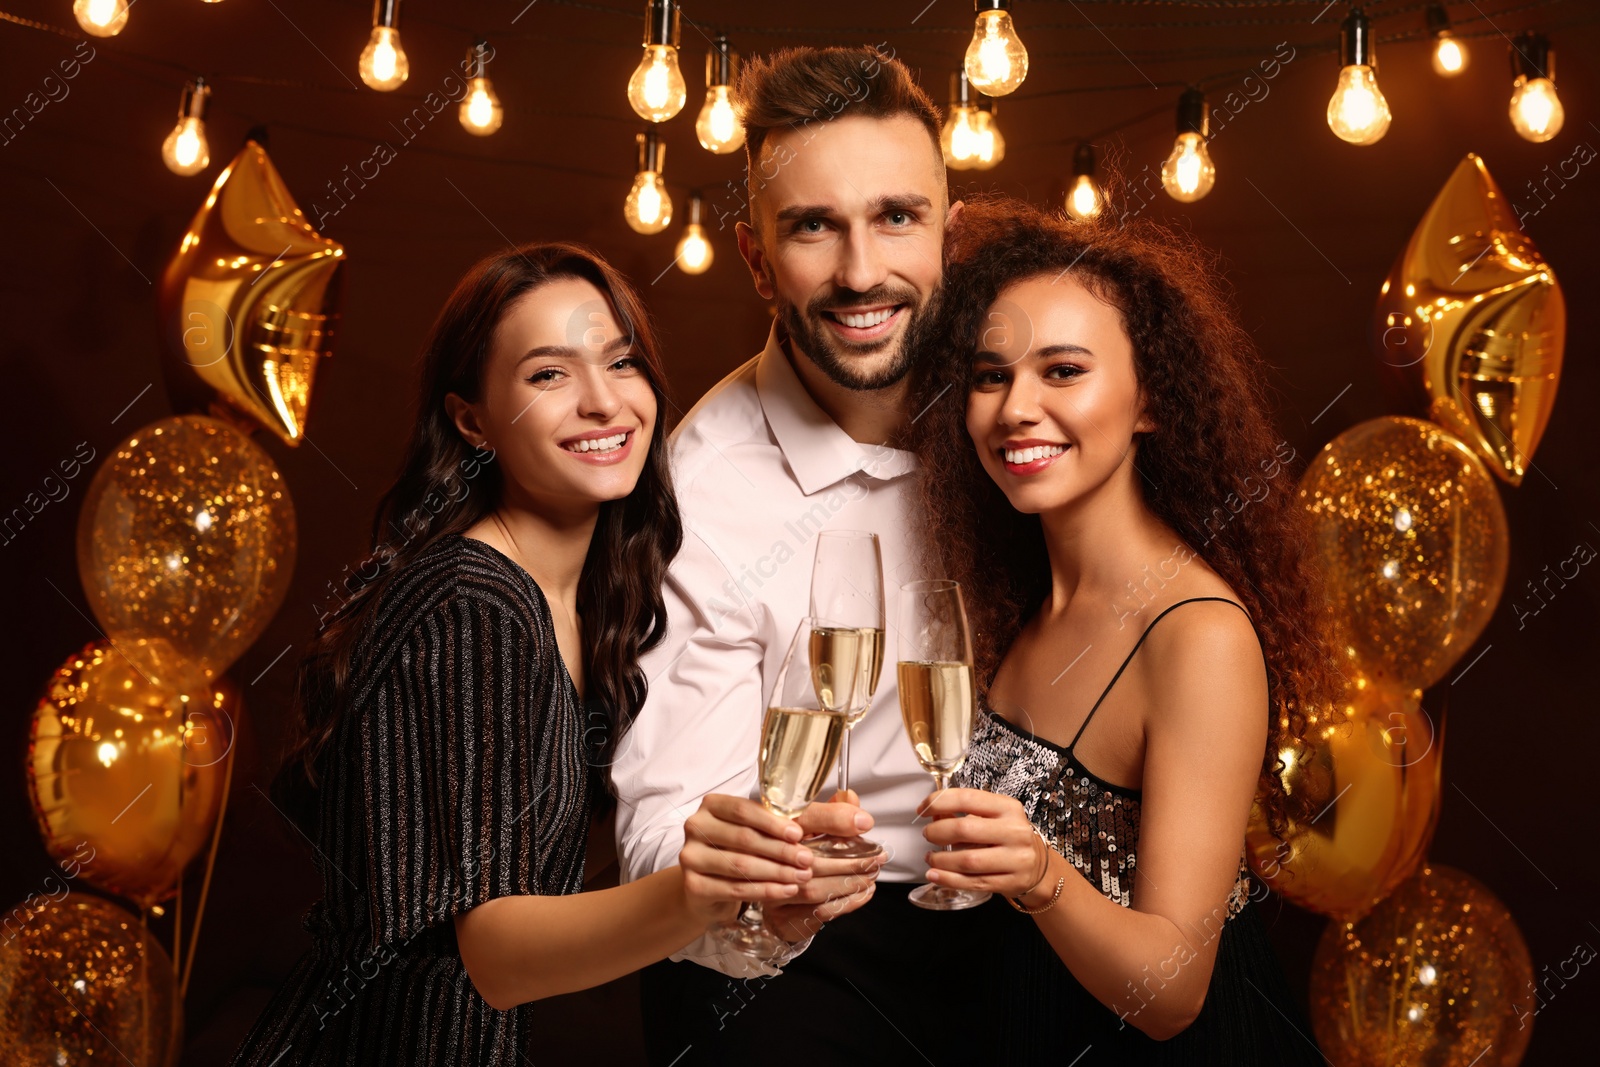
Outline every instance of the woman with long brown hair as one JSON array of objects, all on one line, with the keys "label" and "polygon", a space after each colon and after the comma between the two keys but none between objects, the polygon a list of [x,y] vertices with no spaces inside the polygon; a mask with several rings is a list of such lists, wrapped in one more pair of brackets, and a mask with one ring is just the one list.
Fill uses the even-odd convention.
[{"label": "woman with long brown hair", "polygon": [[929,842],[962,847],[928,854],[932,883],[994,892],[1012,901],[999,952],[998,1062],[1286,1064],[1321,1060],[1290,999],[1255,908],[1243,843],[1253,801],[1280,833],[1293,804],[1275,773],[1278,751],[1330,693],[1332,666],[1314,623],[1320,609],[1293,498],[1292,448],[1274,433],[1264,390],[1265,369],[1217,283],[1218,268],[1189,241],[1148,222],[1070,221],[1013,201],[968,202],[947,261],[944,327],[927,357],[919,420],[922,516],[929,564],[967,588],[981,709],[969,757],[953,788],[926,801]]},{"label": "woman with long brown hair", "polygon": [[[301,662],[297,681],[298,735],[278,784],[313,842],[326,894],[306,918],[313,944],[234,1056],[236,1064],[505,1064],[522,1063],[529,1001],[606,982],[680,949],[733,912],[738,900],[787,900],[809,876],[809,853],[788,821],[724,797],[709,797],[690,821],[679,865],[622,886],[583,892],[586,876],[609,865],[612,846],[606,768],[647,692],[638,656],[662,638],[662,579],[682,536],[659,419],[665,400],[662,366],[645,310],[631,286],[599,257],[575,245],[547,244],[510,249],[477,263],[448,298],[425,349],[416,422],[400,476],[378,508],[371,554],[354,571]],[[753,829],[785,840],[776,860],[733,855],[735,837]]]}]

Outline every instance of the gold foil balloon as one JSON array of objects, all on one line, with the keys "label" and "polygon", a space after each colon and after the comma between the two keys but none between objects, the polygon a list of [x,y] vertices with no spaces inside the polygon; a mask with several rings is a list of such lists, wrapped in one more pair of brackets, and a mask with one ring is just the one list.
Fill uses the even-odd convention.
[{"label": "gold foil balloon", "polygon": [[1247,840],[1252,867],[1269,887],[1300,906],[1340,919],[1358,919],[1417,869],[1431,839],[1437,813],[1443,738],[1420,705],[1420,693],[1384,685],[1354,674],[1339,716],[1314,716],[1308,731],[1310,745],[1286,747],[1279,754],[1286,767],[1281,778],[1292,799],[1303,800],[1310,814],[1291,823],[1282,842],[1271,835],[1259,809],[1253,812]]},{"label": "gold foil balloon", "polygon": [[1354,650],[1356,662],[1387,671],[1398,684],[1422,690],[1439,681],[1486,627],[1503,589],[1508,557],[1507,522],[1496,488],[1481,461],[1460,441],[1431,422],[1385,416],[1353,427],[1326,445],[1302,477],[1300,499],[1309,512],[1325,576],[1332,617]]},{"label": "gold foil balloon", "polygon": [[203,416],[179,416],[152,423],[117,446],[94,475],[78,521],[78,562],[89,603],[113,642],[149,674],[161,674],[160,664],[147,660],[152,643],[164,640],[178,659],[199,665],[215,679],[261,634],[281,603],[292,574],[296,540],[294,508],[281,476],[269,456],[240,430],[223,421]]},{"label": "gold foil balloon", "polygon": [[75,861],[84,880],[148,907],[170,897],[184,868],[205,847],[222,803],[226,758],[238,725],[239,701],[232,684],[186,688],[144,674],[134,662],[106,642],[91,643],[56,671],[33,715],[27,768],[30,797],[47,850],[59,862]]},{"label": "gold foil balloon", "polygon": [[1374,319],[1374,345],[1384,364],[1399,368],[1424,390],[1431,418],[1467,443],[1495,473],[1514,485],[1521,482],[1550,417],[1558,387],[1565,340],[1566,316],[1563,294],[1553,272],[1520,226],[1516,214],[1478,156],[1469,153],[1440,191],[1383,284]]},{"label": "gold foil balloon", "polygon": [[161,1067],[175,1061],[181,1040],[181,1004],[176,995],[173,966],[163,948],[137,918],[109,902],[89,894],[71,893],[22,913],[16,935],[0,942],[0,1061],[11,1067],[52,1067],[83,1064],[132,1064],[136,1067]]},{"label": "gold foil balloon", "polygon": [[1385,1067],[1404,1064],[1431,1067],[1513,1067],[1521,1061],[1531,1035],[1534,1010],[1533,969],[1523,937],[1505,907],[1479,882],[1456,870],[1432,864],[1399,888],[1358,923],[1329,923],[1316,952],[1310,982],[1311,1017],[1324,1054],[1341,1067]]},{"label": "gold foil balloon", "polygon": [[261,145],[251,140],[222,172],[163,274],[158,301],[166,335],[166,380],[174,406],[180,410],[202,410],[217,397],[295,446],[303,436],[318,360],[331,352],[344,251],[340,244],[318,235],[305,218]]}]

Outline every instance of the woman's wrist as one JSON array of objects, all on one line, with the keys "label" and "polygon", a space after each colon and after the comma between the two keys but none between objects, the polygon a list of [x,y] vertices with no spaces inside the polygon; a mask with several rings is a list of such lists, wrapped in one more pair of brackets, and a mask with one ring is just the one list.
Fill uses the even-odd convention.
[{"label": "woman's wrist", "polygon": [[1036,885],[1013,899],[1028,910],[1034,910],[1048,904],[1056,893],[1064,872],[1060,868],[1067,863],[1052,847],[1048,852],[1043,876]]}]

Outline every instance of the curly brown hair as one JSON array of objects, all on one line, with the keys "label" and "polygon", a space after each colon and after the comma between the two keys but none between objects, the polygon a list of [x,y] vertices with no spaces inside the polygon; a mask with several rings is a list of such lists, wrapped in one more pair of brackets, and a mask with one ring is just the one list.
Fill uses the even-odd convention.
[{"label": "curly brown hair", "polygon": [[1319,585],[1303,511],[1295,502],[1292,447],[1278,436],[1269,413],[1263,360],[1235,316],[1214,257],[1187,237],[1146,220],[1102,216],[1081,222],[1008,198],[968,200],[950,236],[939,323],[926,334],[911,410],[922,413],[911,428],[912,443],[922,459],[919,486],[923,555],[930,568],[984,593],[969,600],[978,686],[986,692],[1005,652],[1049,592],[1050,575],[1040,518],[1016,511],[984,469],[966,429],[965,410],[980,329],[1001,292],[1022,281],[1067,273],[1118,310],[1135,355],[1135,373],[1154,429],[1138,436],[1135,463],[1145,505],[1231,586],[1254,621],[1266,657],[1271,712],[1257,798],[1272,833],[1281,837],[1300,804],[1282,788],[1279,752],[1286,745],[1306,746],[1308,714],[1318,715],[1337,693],[1337,674],[1324,631]]}]

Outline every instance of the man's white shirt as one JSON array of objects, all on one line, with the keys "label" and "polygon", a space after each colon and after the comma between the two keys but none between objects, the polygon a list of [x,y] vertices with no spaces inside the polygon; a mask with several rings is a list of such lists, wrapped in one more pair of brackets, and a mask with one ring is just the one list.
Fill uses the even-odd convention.
[{"label": "man's white shirt", "polygon": [[[921,881],[928,846],[915,822],[915,806],[932,790],[932,780],[917,762],[903,732],[894,672],[899,584],[923,577],[915,560],[909,521],[915,462],[910,452],[855,442],[819,407],[804,388],[780,343],[775,324],[764,350],[706,393],[672,434],[671,457],[684,528],[684,546],[673,563],[664,590],[668,619],[666,639],[641,662],[649,683],[647,701],[619,748],[611,773],[619,798],[616,827],[622,879],[627,882],[673,865],[683,844],[683,824],[709,792],[756,797],[760,728],[767,696],[796,628],[808,612],[816,534],[823,529],[865,530],[879,534],[885,573],[886,623],[885,669],[870,711],[852,732],[850,783],[877,822],[869,835],[892,852],[879,878],[888,881]],[[703,938],[677,954],[737,976],[769,972]]]}]

